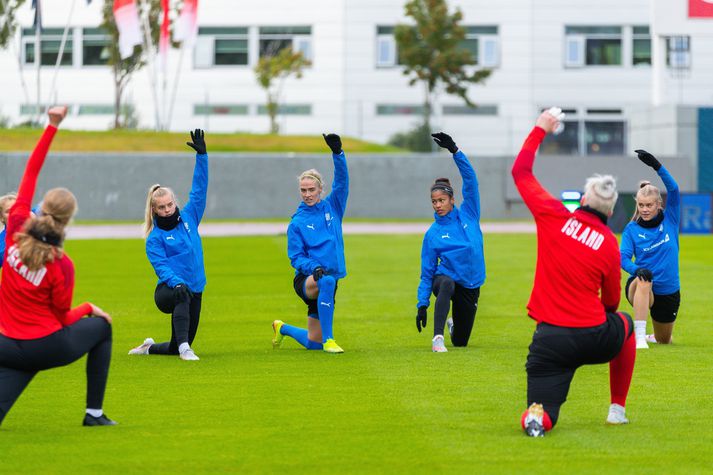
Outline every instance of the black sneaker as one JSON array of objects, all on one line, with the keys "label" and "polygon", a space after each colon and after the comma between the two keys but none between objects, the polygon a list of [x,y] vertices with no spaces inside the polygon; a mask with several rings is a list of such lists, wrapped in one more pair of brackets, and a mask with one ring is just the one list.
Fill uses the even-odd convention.
[{"label": "black sneaker", "polygon": [[90,414],[85,414],[83,422],[83,426],[110,426],[117,425],[117,422],[110,419],[103,414],[98,417],[91,416]]}]

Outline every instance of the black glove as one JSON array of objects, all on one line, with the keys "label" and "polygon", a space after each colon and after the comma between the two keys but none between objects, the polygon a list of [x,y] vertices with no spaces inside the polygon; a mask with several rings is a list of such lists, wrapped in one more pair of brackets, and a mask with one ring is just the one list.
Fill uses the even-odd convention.
[{"label": "black glove", "polygon": [[324,268],[320,267],[318,267],[313,271],[312,275],[316,283],[325,273],[325,272]]},{"label": "black glove", "polygon": [[635,276],[646,282],[652,282],[653,277],[652,273],[649,269],[645,268],[638,268],[635,273]]},{"label": "black glove", "polygon": [[422,306],[418,308],[418,310],[416,318],[416,326],[419,332],[421,332],[422,328],[425,328],[427,323],[427,308],[426,306]]},{"label": "black glove", "polygon": [[653,155],[646,151],[642,149],[638,149],[634,151],[637,153],[638,157],[643,163],[657,171],[661,168],[661,164]]},{"label": "black glove", "polygon": [[459,150],[452,138],[448,135],[442,132],[431,134],[436,144],[442,148],[448,149],[453,155]]},{"label": "black glove", "polygon": [[200,129],[195,129],[195,131],[190,133],[192,142],[185,143],[190,147],[194,149],[198,154],[207,154],[206,146],[204,138],[204,131]]},{"label": "black glove", "polygon": [[174,295],[176,302],[182,302],[187,300],[192,297],[192,293],[185,284],[179,284],[173,288],[173,292],[174,290]]},{"label": "black glove", "polygon": [[327,144],[334,154],[340,154],[342,151],[342,144],[340,136],[336,134],[331,133],[327,135],[323,134],[324,139]]}]

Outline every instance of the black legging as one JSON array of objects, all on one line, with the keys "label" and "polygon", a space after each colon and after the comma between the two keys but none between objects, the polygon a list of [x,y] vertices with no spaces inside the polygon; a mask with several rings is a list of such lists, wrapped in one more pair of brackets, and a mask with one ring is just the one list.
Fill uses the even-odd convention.
[{"label": "black legging", "polygon": [[202,299],[202,293],[192,293],[192,295],[180,300],[176,296],[173,289],[163,282],[156,287],[154,298],[157,306],[163,313],[172,314],[172,333],[170,342],[156,343],[149,348],[149,354],[177,355],[179,345],[186,342],[190,345],[192,344],[196,335],[199,323]]},{"label": "black legging", "polygon": [[478,305],[479,293],[480,288],[468,289],[456,283],[449,277],[441,274],[436,276],[433,282],[433,292],[436,297],[434,308],[434,336],[443,334],[444,328],[452,302],[453,331],[451,337],[452,345],[457,346],[467,346],[472,330]]},{"label": "black legging", "polygon": [[82,319],[45,337],[31,340],[19,340],[0,335],[0,424],[22,392],[37,372],[70,364],[87,354],[86,371],[87,381],[86,408],[102,409],[110,362],[112,342],[112,327],[101,317],[92,317]]}]

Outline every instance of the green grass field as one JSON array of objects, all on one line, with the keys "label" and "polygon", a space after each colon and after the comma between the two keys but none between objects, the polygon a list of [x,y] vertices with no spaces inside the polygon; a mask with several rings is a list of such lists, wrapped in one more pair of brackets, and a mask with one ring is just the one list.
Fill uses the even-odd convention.
[{"label": "green grass field", "polygon": [[431,312],[426,334],[415,330],[415,293],[419,272],[420,236],[346,236],[346,251],[349,274],[339,285],[335,323],[336,339],[347,352],[341,356],[305,351],[288,338],[280,351],[270,347],[272,319],[304,324],[305,307],[293,292],[284,237],[204,239],[208,279],[201,325],[194,347],[202,361],[184,362],[175,357],[130,357],[125,353],[148,336],[161,340],[169,336],[169,318],[155,309],[152,298],[155,279],[143,252],[143,241],[70,242],[66,245],[77,266],[76,302],[91,299],[114,316],[114,353],[104,410],[121,424],[113,428],[81,428],[84,403],[84,363],[38,374],[0,428],[0,472],[5,473],[433,473],[710,473],[713,469],[713,365],[710,279],[713,274],[713,236],[681,238],[682,305],[673,345],[639,352],[627,410],[631,425],[612,428],[604,424],[608,406],[608,365],[579,369],[556,429],[543,439],[528,439],[517,425],[525,403],[525,358],[534,324],[524,313],[533,277],[535,237],[531,235],[485,235],[488,271],[470,347],[441,354],[430,353]]},{"label": "green grass field", "polygon": [[[190,139],[188,131],[184,133],[126,130],[98,131],[83,131],[63,130],[55,139],[52,146],[53,152],[186,152],[187,148],[185,142]],[[276,152],[323,153],[328,150],[321,136],[303,136],[237,133],[233,134],[210,133],[207,139],[209,152]],[[3,139],[0,143],[0,151],[29,151],[33,149],[41,133],[39,129],[2,129]],[[398,152],[402,150],[391,146],[372,143],[344,137],[344,149],[352,153],[373,153]]]}]

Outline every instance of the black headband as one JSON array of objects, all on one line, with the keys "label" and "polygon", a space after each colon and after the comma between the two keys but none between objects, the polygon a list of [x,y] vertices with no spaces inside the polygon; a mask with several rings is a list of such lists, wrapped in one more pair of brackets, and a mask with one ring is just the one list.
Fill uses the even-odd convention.
[{"label": "black headband", "polygon": [[443,183],[435,183],[431,188],[431,194],[435,191],[442,191],[449,195],[451,197],[455,196],[452,187]]},{"label": "black headband", "polygon": [[29,229],[27,233],[33,238],[41,242],[54,246],[59,246],[62,241],[61,235],[51,232],[46,233],[48,234],[42,234],[38,231],[34,229]]}]

